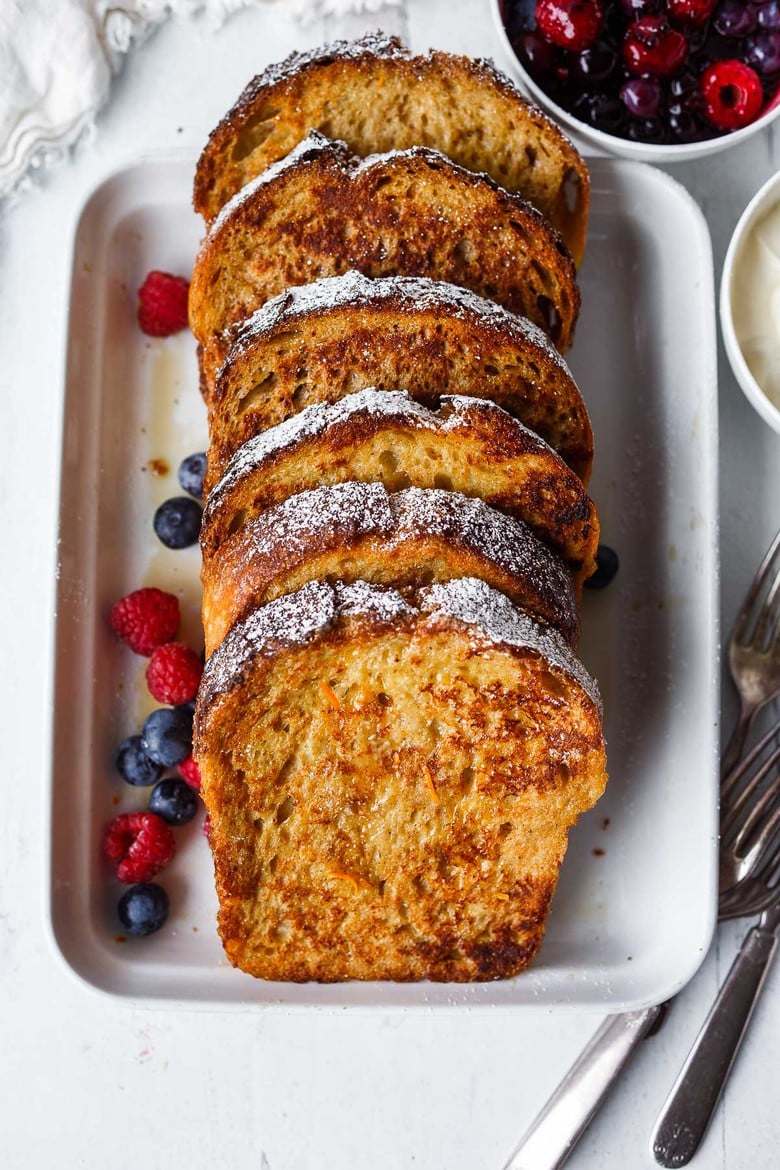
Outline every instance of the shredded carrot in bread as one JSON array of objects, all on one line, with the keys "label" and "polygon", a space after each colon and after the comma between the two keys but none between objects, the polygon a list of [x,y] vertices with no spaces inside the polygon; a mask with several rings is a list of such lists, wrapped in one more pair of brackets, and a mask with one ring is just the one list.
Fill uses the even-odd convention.
[{"label": "shredded carrot in bread", "polygon": [[327,682],[320,680],[319,685],[322,692],[328,701],[335,710],[341,710],[341,702],[338,696],[333,689]]},{"label": "shredded carrot in bread", "polygon": [[437,805],[441,802],[437,792],[431,770],[428,764],[424,762],[424,773],[427,780],[427,783],[434,801]]},{"label": "shredded carrot in bread", "polygon": [[331,869],[329,872],[329,878],[340,880],[345,880],[351,883],[356,890],[360,888],[372,889],[374,888],[371,882],[363,876],[350,871],[345,870]]}]

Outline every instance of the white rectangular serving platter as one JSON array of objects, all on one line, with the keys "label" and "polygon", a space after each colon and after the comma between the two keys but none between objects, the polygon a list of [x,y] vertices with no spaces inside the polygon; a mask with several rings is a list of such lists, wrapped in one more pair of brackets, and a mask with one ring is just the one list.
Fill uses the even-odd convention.
[{"label": "white rectangular serving platter", "polygon": [[576,1007],[604,1011],[637,1008],[670,996],[692,976],[709,946],[716,906],[718,656],[717,425],[713,275],[709,236],[700,210],[681,187],[663,173],[635,163],[592,159],[593,194],[589,246],[581,277],[583,309],[570,361],[592,415],[597,449],[592,491],[600,510],[603,540],[620,553],[620,571],[609,589],[584,595],[582,656],[604,691],[610,780],[606,796],[575,828],[540,956],[526,973],[512,980],[476,985],[360,983],[297,985],[256,981],[226,964],[215,930],[216,899],[201,818],[177,832],[178,856],[161,877],[173,906],[167,926],[149,939],[124,939],[114,910],[121,890],[100,856],[103,827],[117,812],[144,808],[149,792],[124,785],[112,765],[116,747],[154,706],[143,683],[145,663],[112,638],[106,622],[111,603],[131,589],[152,584],[181,594],[184,616],[183,637],[199,645],[198,551],[167,551],[154,537],[151,524],[156,505],[179,492],[175,470],[182,457],[205,446],[206,424],[190,334],[160,340],[143,337],[135,321],[136,290],[150,268],[189,274],[202,227],[189,208],[193,159],[144,160],[106,179],[87,201],[75,230],[65,391],[50,838],[50,913],[55,942],[70,968],[93,987],[138,1001],[212,1007],[455,1008]]}]

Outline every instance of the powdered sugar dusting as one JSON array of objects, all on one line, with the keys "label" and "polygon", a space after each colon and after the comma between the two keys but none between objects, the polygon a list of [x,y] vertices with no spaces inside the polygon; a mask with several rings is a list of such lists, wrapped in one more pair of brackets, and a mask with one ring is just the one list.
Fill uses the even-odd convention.
[{"label": "powdered sugar dusting", "polygon": [[247,523],[236,539],[241,542],[241,563],[254,554],[276,560],[280,549],[303,559],[314,548],[346,549],[369,537],[381,538],[391,556],[393,548],[430,536],[460,547],[516,578],[549,614],[555,615],[555,623],[572,642],[576,639],[579,624],[572,578],[563,561],[540,541],[523,522],[500,513],[479,499],[440,489],[409,488],[391,494],[381,483],[348,482],[304,491],[280,503]]},{"label": "powdered sugar dusting", "polygon": [[251,81],[237,103],[238,108],[251,101],[261,89],[278,83],[313,65],[326,65],[337,59],[344,60],[354,60],[366,55],[371,55],[388,59],[401,59],[410,57],[410,51],[399,38],[377,30],[353,41],[340,40],[302,52],[294,52],[281,62],[270,65]]},{"label": "powdered sugar dusting", "polygon": [[555,667],[572,676],[588,695],[602,716],[602,701],[597,683],[568,647],[556,629],[542,626],[518,608],[503,594],[478,578],[461,578],[446,583],[433,585],[420,592],[418,604],[423,612],[457,620],[473,627],[476,637],[498,644],[505,644],[533,650]]},{"label": "powdered sugar dusting", "polygon": [[544,357],[571,379],[568,367],[545,333],[530,321],[517,316],[501,306],[459,286],[422,277],[396,276],[371,279],[353,269],[341,276],[322,278],[307,285],[291,288],[269,301],[240,324],[235,330],[233,344],[225,362],[226,366],[251,347],[255,339],[276,329],[289,327],[292,321],[310,314],[324,313],[346,307],[365,308],[390,303],[394,309],[403,312],[444,313],[498,328],[516,338],[518,345],[530,345],[544,351]]},{"label": "powdered sugar dusting", "polygon": [[360,581],[353,584],[308,583],[294,593],[283,596],[255,610],[231,629],[222,643],[207,661],[202,678],[198,701],[199,712],[214,699],[240,683],[245,671],[256,656],[274,653],[284,647],[305,645],[327,631],[339,616],[363,615],[386,624],[394,623],[415,612],[396,591]]},{"label": "powdered sugar dusting", "polygon": [[404,622],[424,613],[431,619],[455,620],[467,626],[475,643],[527,648],[573,679],[586,693],[601,713],[601,699],[597,685],[556,631],[542,627],[499,592],[476,578],[464,578],[420,590],[416,600],[405,600],[397,590],[360,581],[351,584],[312,582],[295,592],[260,607],[236,624],[206,664],[198,700],[199,719],[214,700],[238,685],[257,656],[274,654],[287,647],[306,645],[324,635],[341,617],[363,617],[386,626]]},{"label": "powdered sugar dusting", "polygon": [[244,477],[252,474],[270,457],[315,437],[353,418],[373,419],[378,425],[394,426],[403,425],[443,434],[459,430],[474,412],[489,414],[497,412],[505,417],[505,424],[516,428],[523,437],[526,447],[533,446],[540,452],[553,453],[544,441],[490,400],[472,398],[460,395],[442,395],[438,412],[416,402],[407,392],[363,388],[333,403],[317,403],[250,439],[238,449],[230,461],[223,476],[211,492],[204,511],[202,532],[206,530],[226,499]]},{"label": "powdered sugar dusting", "polygon": [[354,157],[344,142],[331,140],[315,130],[311,130],[287,155],[270,165],[258,175],[239,189],[223,206],[207,232],[204,244],[215,236],[237,208],[250,200],[258,189],[275,180],[278,176],[292,167],[310,161],[327,152],[334,160],[342,163],[346,169]]}]

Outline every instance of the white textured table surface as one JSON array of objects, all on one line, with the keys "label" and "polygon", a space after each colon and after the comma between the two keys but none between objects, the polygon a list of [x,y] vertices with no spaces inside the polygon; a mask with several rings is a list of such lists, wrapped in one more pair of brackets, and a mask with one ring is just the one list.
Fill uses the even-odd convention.
[{"label": "white textured table surface", "polygon": [[[521,1133],[599,1022],[594,1016],[527,1012],[509,1016],[366,1016],[147,1012],[90,992],[67,975],[48,942],[43,916],[46,864],[42,844],[49,762],[50,685],[57,491],[69,229],[83,197],[106,172],[148,149],[197,148],[248,78],[263,64],[334,34],[377,26],[377,18],[299,29],[278,6],[244,12],[214,37],[196,25],[169,24],[131,60],[99,125],[99,135],[0,221],[0,348],[2,377],[0,490],[3,512],[0,710],[3,714],[0,837],[0,1164],[16,1170],[111,1166],[118,1170],[257,1166],[277,1170],[498,1170]],[[722,932],[717,945],[658,1036],[649,1041],[572,1159],[571,1167],[616,1170],[652,1167],[648,1138],[654,1118],[742,933],[734,927]],[[723,620],[726,628],[758,560],[780,520],[780,441],[746,405],[721,355],[721,491]],[[774,972],[716,1121],[694,1165],[704,1170],[767,1170],[780,1164],[780,1117],[775,1083],[780,1060],[780,965]],[[766,132],[737,151],[673,170],[703,207],[711,228],[718,270],[738,213],[777,164],[776,140]],[[407,32],[414,48],[437,47],[502,58],[486,1],[409,0],[406,12],[382,13],[384,27]],[[732,696],[725,691],[725,720],[732,715]]]}]

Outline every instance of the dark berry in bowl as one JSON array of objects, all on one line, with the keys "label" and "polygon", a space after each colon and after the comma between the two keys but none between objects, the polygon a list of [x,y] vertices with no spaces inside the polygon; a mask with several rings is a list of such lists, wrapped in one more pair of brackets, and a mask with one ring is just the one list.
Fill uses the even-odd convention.
[{"label": "dark berry in bowl", "polygon": [[649,15],[655,15],[661,12],[663,8],[663,0],[619,0],[619,4],[629,21],[633,21]]},{"label": "dark berry in bowl", "polygon": [[757,32],[744,42],[744,51],[742,57],[745,64],[752,68],[760,75],[767,78],[774,77],[780,74],[780,32]]},{"label": "dark berry in bowl", "polygon": [[150,713],[144,723],[142,731],[142,740],[144,749],[150,758],[164,767],[172,767],[184,761],[192,752],[193,715],[186,707],[175,707],[158,709]]},{"label": "dark berry in bowl", "polygon": [[203,484],[206,471],[207,457],[203,451],[187,456],[181,463],[178,470],[178,480],[182,489],[197,499],[203,499]]},{"label": "dark berry in bowl", "polygon": [[734,130],[750,124],[759,114],[763,101],[763,91],[759,77],[750,67],[737,60],[720,61],[712,66],[702,75],[701,86],[704,103],[704,112],[708,121],[718,129]]},{"label": "dark berry in bowl", "polygon": [[688,143],[696,141],[704,137],[701,124],[694,114],[682,107],[675,106],[670,108],[667,112],[669,129],[673,140],[682,143]]},{"label": "dark berry in bowl", "polygon": [[585,586],[590,589],[597,590],[603,589],[612,581],[619,569],[619,559],[617,554],[609,545],[599,544],[596,558],[597,568],[593,575],[585,582]]},{"label": "dark berry in bowl", "polygon": [[688,42],[681,32],[672,28],[665,16],[651,16],[635,22],[628,28],[623,44],[623,61],[629,73],[636,75],[646,75],[658,77],[670,77],[682,67],[688,54]]},{"label": "dark berry in bowl", "polygon": [[631,122],[628,127],[628,136],[632,141],[656,144],[662,144],[668,139],[664,122],[658,117],[644,119],[637,119]]},{"label": "dark berry in bowl", "polygon": [[541,33],[550,43],[571,51],[580,51],[590,46],[597,39],[604,17],[604,3],[600,0],[536,0],[536,24]]},{"label": "dark berry in bowl", "polygon": [[160,778],[164,769],[161,765],[150,758],[144,748],[141,736],[135,735],[124,740],[119,746],[115,759],[117,769],[124,780],[133,786],[146,787],[155,784]]},{"label": "dark berry in bowl", "polygon": [[658,112],[661,103],[662,93],[660,84],[656,79],[648,78],[635,78],[625,83],[620,92],[620,96],[627,110],[632,117],[643,119],[653,118]]},{"label": "dark berry in bowl", "polygon": [[559,62],[559,55],[556,47],[544,39],[540,33],[534,31],[524,34],[517,42],[513,42],[519,58],[532,77],[541,82],[553,75]]},{"label": "dark berry in bowl", "polygon": [[197,543],[200,531],[202,511],[196,501],[188,497],[175,497],[167,500],[156,510],[153,521],[154,531],[163,544],[172,549],[182,549]]},{"label": "dark berry in bowl", "polygon": [[573,59],[571,76],[585,86],[599,85],[605,81],[615,70],[617,63],[617,55],[614,49],[603,42],[598,42],[581,52]]},{"label": "dark berry in bowl", "polygon": [[152,791],[149,802],[149,810],[159,816],[172,826],[181,826],[190,822],[198,811],[198,798],[192,787],[184,779],[166,778],[158,783]]},{"label": "dark berry in bowl", "polygon": [[145,936],[157,931],[164,925],[169,913],[169,900],[166,891],[155,882],[134,884],[124,894],[118,904],[118,917],[123,927],[130,934],[136,936]]},{"label": "dark berry in bowl", "polygon": [[741,0],[721,0],[716,9],[713,21],[714,30],[724,38],[742,38],[748,35],[755,29],[757,22],[757,10],[751,5]]},{"label": "dark berry in bowl", "polygon": [[779,0],[769,0],[769,2],[761,4],[757,11],[757,22],[760,28],[772,31],[780,31],[780,4]]}]

